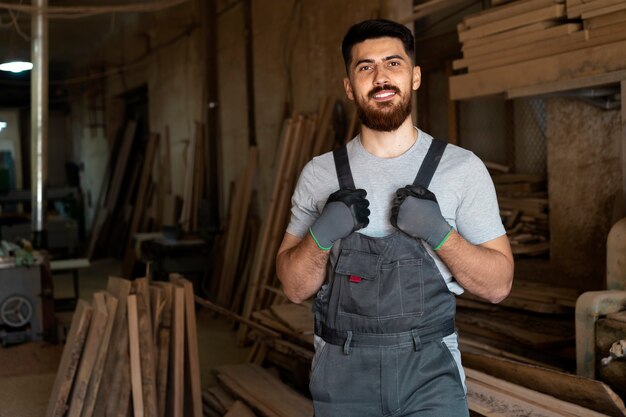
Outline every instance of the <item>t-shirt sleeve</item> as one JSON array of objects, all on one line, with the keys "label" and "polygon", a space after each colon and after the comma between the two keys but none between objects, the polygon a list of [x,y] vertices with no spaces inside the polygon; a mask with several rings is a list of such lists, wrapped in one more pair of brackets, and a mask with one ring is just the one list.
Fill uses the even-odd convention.
[{"label": "t-shirt sleeve", "polygon": [[483,162],[472,153],[467,162],[467,169],[465,177],[464,192],[461,202],[457,210],[456,225],[458,233],[471,243],[476,245],[481,244],[506,234],[500,215],[494,184]]},{"label": "t-shirt sleeve", "polygon": [[291,200],[292,205],[290,221],[285,232],[300,238],[304,238],[309,228],[320,215],[315,201],[316,187],[316,178],[314,164],[314,159],[306,164],[301,173]]}]

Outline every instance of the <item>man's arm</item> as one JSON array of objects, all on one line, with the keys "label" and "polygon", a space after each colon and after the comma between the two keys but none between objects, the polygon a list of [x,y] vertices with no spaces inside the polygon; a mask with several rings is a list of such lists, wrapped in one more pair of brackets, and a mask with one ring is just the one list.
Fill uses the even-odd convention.
[{"label": "man's arm", "polygon": [[409,235],[423,240],[434,249],[453,274],[460,285],[470,292],[493,303],[497,303],[503,300],[509,294],[513,277],[513,259],[508,238],[504,235],[479,245],[474,245],[468,242],[450,226],[442,216],[436,197],[431,191],[419,185],[409,185],[396,191],[396,197],[392,206],[391,224]]},{"label": "man's arm", "polygon": [[282,284],[283,291],[289,300],[295,303],[300,303],[315,295],[325,280],[325,269],[330,251],[320,249],[309,232],[303,240],[286,232],[277,254],[276,263],[277,275]]},{"label": "man's arm", "polygon": [[466,290],[493,303],[498,303],[507,297],[510,291],[513,279],[514,263],[509,241],[506,234],[497,238],[479,245],[473,245],[465,240],[462,236],[453,230],[448,238],[437,251],[438,256],[447,266],[459,284]]}]

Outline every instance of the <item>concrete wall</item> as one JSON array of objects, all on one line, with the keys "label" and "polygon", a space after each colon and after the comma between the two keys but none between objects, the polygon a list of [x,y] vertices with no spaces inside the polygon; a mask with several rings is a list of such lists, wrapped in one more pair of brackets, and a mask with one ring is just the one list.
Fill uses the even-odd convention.
[{"label": "concrete wall", "polygon": [[[106,36],[91,56],[77,66],[77,74],[100,67],[109,69],[121,66],[124,71],[114,72],[106,78],[107,116],[107,131],[95,133],[85,128],[87,116],[85,98],[89,85],[83,84],[73,90],[72,123],[74,159],[83,163],[82,181],[87,194],[87,220],[89,224],[94,214],[95,204],[113,140],[121,128],[120,94],[142,85],[148,85],[150,131],[163,134],[167,125],[170,133],[173,192],[181,194],[184,186],[185,151],[195,123],[202,120],[205,57],[198,2],[190,2],[160,13],[141,16],[123,16],[115,21],[116,29]],[[349,26],[363,19],[382,16],[397,18],[411,14],[412,0],[348,0],[339,2],[328,0],[265,0],[252,2],[253,48],[257,145],[260,151],[256,186],[261,210],[266,206],[273,178],[273,165],[282,123],[289,110],[307,113],[316,111],[321,100],[332,95],[345,101],[342,83],[344,72],[340,49],[341,39]],[[224,0],[218,2],[218,63],[219,89],[222,207],[226,207],[230,185],[243,171],[247,162],[248,135],[243,4],[239,1]],[[189,36],[178,36],[186,30],[190,31]]]},{"label": "concrete wall", "polygon": [[[148,93],[150,131],[165,136],[166,125],[169,130],[172,177],[172,189],[180,196],[184,186],[185,152],[196,122],[202,121],[202,76],[203,72],[202,37],[195,3],[191,2],[162,12],[139,16],[135,15],[121,16],[116,21],[116,30],[95,47],[93,56],[78,64],[75,72],[79,74],[109,72],[104,81],[100,78],[90,83],[81,83],[72,89],[72,107],[71,122],[73,138],[73,159],[82,164],[81,182],[86,195],[86,220],[88,229],[94,216],[98,197],[114,140],[122,133],[124,117],[122,94],[146,84]],[[106,99],[106,129],[88,129],[89,112],[88,93],[103,82]]]},{"label": "concrete wall", "polygon": [[551,246],[551,259],[563,275],[554,278],[556,284],[583,289],[601,289],[604,283],[606,256],[606,239],[610,226],[613,198],[620,186],[620,111],[605,111],[574,99],[558,99],[546,100],[547,122],[547,148]]}]

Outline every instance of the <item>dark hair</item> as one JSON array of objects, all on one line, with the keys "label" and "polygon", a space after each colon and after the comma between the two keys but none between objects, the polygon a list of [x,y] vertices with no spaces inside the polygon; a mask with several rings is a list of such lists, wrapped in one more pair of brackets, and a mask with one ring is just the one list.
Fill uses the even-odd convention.
[{"label": "dark hair", "polygon": [[352,50],[353,46],[366,40],[387,37],[397,38],[402,41],[405,51],[412,61],[414,61],[414,37],[407,27],[393,21],[382,19],[374,19],[360,22],[352,26],[347,32],[342,42],[341,48],[345,66],[347,72],[352,59]]}]

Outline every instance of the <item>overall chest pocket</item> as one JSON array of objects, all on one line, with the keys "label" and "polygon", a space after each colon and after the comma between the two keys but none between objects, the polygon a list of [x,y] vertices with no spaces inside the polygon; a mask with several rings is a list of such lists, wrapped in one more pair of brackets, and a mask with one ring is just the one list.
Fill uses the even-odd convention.
[{"label": "overall chest pocket", "polygon": [[339,314],[360,316],[370,318],[389,318],[407,316],[417,316],[423,313],[423,298],[422,259],[401,260],[383,263],[383,259],[381,255],[351,250],[343,250],[335,268],[336,278],[340,286],[340,304],[337,309]]}]

